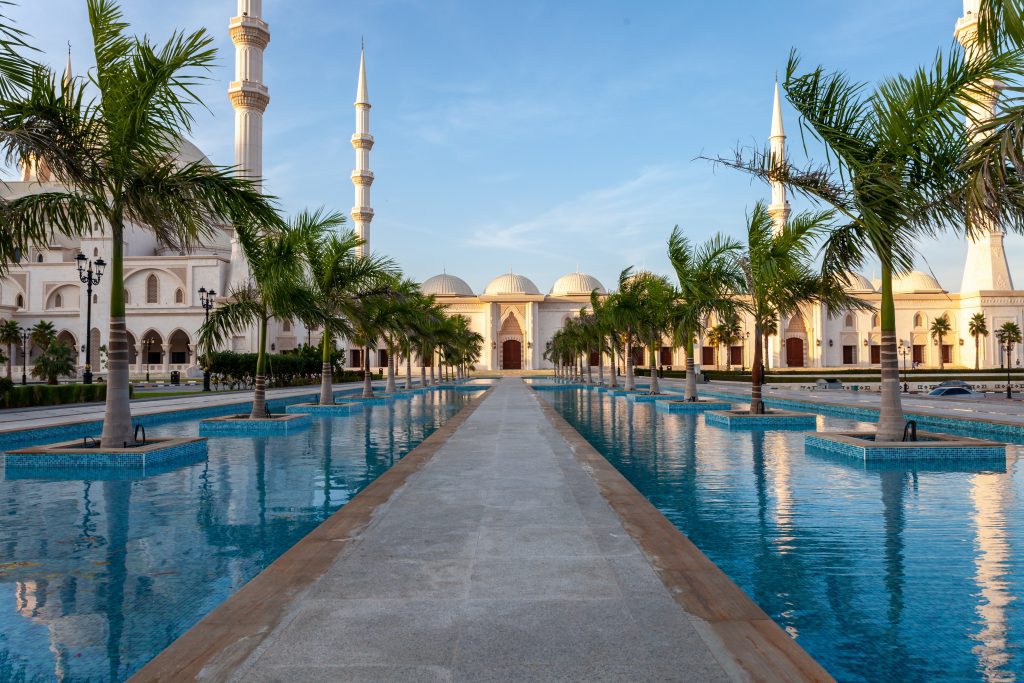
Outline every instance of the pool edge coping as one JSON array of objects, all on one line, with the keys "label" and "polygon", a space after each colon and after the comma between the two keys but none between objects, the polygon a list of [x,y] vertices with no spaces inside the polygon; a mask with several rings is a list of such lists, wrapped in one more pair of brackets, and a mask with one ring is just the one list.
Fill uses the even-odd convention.
[{"label": "pool edge coping", "polygon": [[316,582],[333,564],[355,536],[370,523],[377,509],[391,499],[407,482],[409,478],[429,462],[493,390],[493,386],[483,391],[384,473],[337,510],[170,644],[130,677],[129,681],[225,680],[230,678],[284,621],[293,602]]},{"label": "pool edge coping", "polygon": [[727,670],[739,668],[750,680],[813,681],[834,681],[831,675],[792,638],[686,536],[677,528],[565,419],[547,401],[536,399],[553,428],[567,443],[579,463],[597,485],[602,497],[617,515],[679,607],[699,625],[697,632]]}]

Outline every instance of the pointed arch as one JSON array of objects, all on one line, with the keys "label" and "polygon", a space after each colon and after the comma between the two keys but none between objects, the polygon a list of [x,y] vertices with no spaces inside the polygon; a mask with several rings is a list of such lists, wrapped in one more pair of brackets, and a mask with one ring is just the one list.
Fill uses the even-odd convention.
[{"label": "pointed arch", "polygon": [[146,304],[155,304],[159,303],[159,280],[155,273],[150,273],[146,279]]}]

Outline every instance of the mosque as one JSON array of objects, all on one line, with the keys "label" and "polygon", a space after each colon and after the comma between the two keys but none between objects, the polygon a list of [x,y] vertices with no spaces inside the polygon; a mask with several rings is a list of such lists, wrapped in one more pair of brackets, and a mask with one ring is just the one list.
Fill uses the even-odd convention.
[{"label": "mosque", "polygon": [[[189,253],[180,253],[161,243],[142,225],[125,230],[125,293],[131,362],[135,373],[180,371],[189,376],[200,376],[195,339],[204,317],[199,290],[215,290],[220,297],[249,277],[247,263],[230,226],[223,226],[204,246]],[[916,271],[899,278],[895,287],[898,338],[906,351],[906,362],[926,366],[975,366],[975,344],[966,331],[970,317],[981,311],[991,333],[1007,320],[1024,326],[1024,291],[1014,290],[1003,246],[1003,232],[997,227],[970,243],[960,293],[947,292],[931,275]],[[546,294],[526,276],[510,272],[495,277],[479,293],[456,275],[442,272],[422,284],[450,313],[464,315],[485,339],[479,370],[533,370],[552,367],[542,356],[548,342],[565,321],[588,307],[591,292],[607,293],[597,278],[576,271],[559,278]],[[77,255],[95,259],[111,253],[110,239],[99,224],[81,238],[57,234],[48,244],[35,244],[0,282],[0,317],[30,327],[40,320],[52,321],[62,339],[78,350],[81,369],[88,363],[100,376],[104,372],[110,286],[103,278],[93,292],[90,329],[86,328],[87,292],[79,277]],[[810,306],[780,321],[779,334],[770,338],[769,367],[878,367],[880,360],[878,313],[854,312],[830,316],[822,306]],[[236,73],[227,90],[235,112],[235,164],[240,173],[258,180],[262,177],[263,117],[271,97],[263,79],[263,56],[271,35],[259,0],[238,0],[238,15],[230,20],[229,32],[236,49]],[[365,58],[360,56],[355,104],[355,170],[350,174],[356,198],[349,217],[369,250],[373,217],[370,114]],[[739,341],[727,349],[711,348],[702,336],[698,361],[704,367],[746,367],[752,355],[752,320],[745,320]],[[278,353],[321,341],[319,333],[287,320],[271,322],[269,349]],[[20,180],[7,182],[0,192],[10,198],[59,188],[44,167],[23,163]],[[779,92],[776,85],[770,140],[773,152],[784,156],[786,143]],[[981,340],[977,360],[982,367],[997,367],[1006,360],[992,333]],[[977,0],[965,0],[965,15],[957,22],[956,35],[963,43],[976,28]],[[877,283],[852,272],[848,278],[851,293],[878,303]],[[773,185],[770,210],[778,224],[791,213],[784,185]],[[953,328],[940,349],[928,333],[933,319],[947,314]],[[210,161],[192,144],[182,139],[178,152],[181,162]],[[658,358],[660,365],[682,367],[683,351],[665,345]],[[233,337],[231,350],[254,351],[257,339],[254,331]],[[370,363],[373,368],[387,365],[386,353],[379,349]],[[348,365],[359,367],[360,351],[349,349]],[[647,365],[647,358],[638,352],[637,365]],[[86,358],[87,334],[92,358]],[[14,363],[23,364],[20,349]],[[65,76],[71,76],[70,57]],[[37,351],[30,351],[29,366]]]}]

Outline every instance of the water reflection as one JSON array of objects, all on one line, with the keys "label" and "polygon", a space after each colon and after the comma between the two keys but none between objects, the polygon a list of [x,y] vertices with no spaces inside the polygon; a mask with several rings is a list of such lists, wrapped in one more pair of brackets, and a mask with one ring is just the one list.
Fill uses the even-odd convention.
[{"label": "water reflection", "polygon": [[[840,680],[891,681],[974,680],[1006,681],[1019,679],[1022,667],[1018,654],[1024,622],[1016,601],[1024,555],[1014,539],[1024,532],[1024,510],[1014,493],[1021,485],[1015,447],[1005,462],[864,463],[804,450],[799,431],[730,432],[705,425],[702,416],[667,412],[590,392],[550,391],[541,393],[659,509]],[[863,423],[825,416],[824,430],[863,429]]]},{"label": "water reflection", "polygon": [[[386,406],[374,406],[347,418],[317,419],[309,430],[283,437],[211,439],[208,460],[138,480],[25,479],[0,481],[0,666],[0,680],[124,680],[187,629],[430,434],[473,396],[467,393],[441,392]],[[183,421],[152,430],[156,434],[195,434],[197,425]]]}]

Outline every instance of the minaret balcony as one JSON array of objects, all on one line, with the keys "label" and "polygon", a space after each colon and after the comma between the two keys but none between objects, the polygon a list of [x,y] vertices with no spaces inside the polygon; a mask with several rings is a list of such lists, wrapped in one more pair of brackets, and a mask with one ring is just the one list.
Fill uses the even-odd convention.
[{"label": "minaret balcony", "polygon": [[373,136],[367,133],[357,133],[352,136],[351,140],[352,146],[356,149],[372,149],[374,142]]},{"label": "minaret balcony", "polygon": [[358,222],[371,222],[374,216],[374,210],[369,207],[353,207],[350,212],[350,215],[352,219]]},{"label": "minaret balcony", "polygon": [[265,49],[269,43],[270,39],[269,25],[263,19],[247,16],[233,17],[229,24],[229,33],[233,43],[237,45],[247,45]]},{"label": "minaret balcony", "polygon": [[264,111],[269,103],[269,90],[264,84],[252,81],[234,81],[229,84],[228,94],[232,105],[236,108],[253,108]]},{"label": "minaret balcony", "polygon": [[372,185],[374,178],[374,172],[367,170],[352,170],[351,179],[354,184],[365,185]]}]

